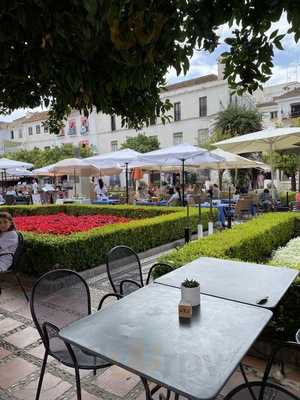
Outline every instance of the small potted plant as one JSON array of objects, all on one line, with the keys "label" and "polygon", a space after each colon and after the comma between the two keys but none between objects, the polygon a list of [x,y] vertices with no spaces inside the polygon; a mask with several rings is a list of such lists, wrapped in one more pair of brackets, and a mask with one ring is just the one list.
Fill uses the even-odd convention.
[{"label": "small potted plant", "polygon": [[192,305],[193,306],[198,306],[200,303],[200,285],[198,281],[191,279],[192,280],[186,279],[181,285],[181,298],[184,303],[188,303]]}]

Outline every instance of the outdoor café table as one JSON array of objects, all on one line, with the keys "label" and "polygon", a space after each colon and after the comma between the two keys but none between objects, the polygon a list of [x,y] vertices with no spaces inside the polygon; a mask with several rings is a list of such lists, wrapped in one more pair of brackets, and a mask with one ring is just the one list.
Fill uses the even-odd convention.
[{"label": "outdoor caf\u00e9 table", "polygon": [[267,298],[266,303],[259,305],[266,308],[273,309],[278,303],[299,273],[294,269],[282,267],[274,267],[267,265],[262,265],[238,261],[205,257],[201,257],[155,280],[156,283],[167,285],[180,288],[182,282],[186,279],[196,279],[200,284],[200,291],[205,294],[222,298],[236,301],[252,305],[257,305],[260,300]]},{"label": "outdoor caf\u00e9 table", "polygon": [[138,205],[147,206],[165,206],[167,205],[167,201],[165,200],[155,201],[151,201],[139,200],[134,204]]},{"label": "outdoor caf\u00e9 table", "polygon": [[148,379],[190,399],[213,399],[220,391],[270,319],[273,313],[269,310],[205,295],[201,295],[201,305],[197,313],[194,309],[192,320],[185,324],[179,320],[177,308],[181,295],[180,290],[163,285],[151,284],[133,293],[105,308],[68,326],[60,331],[60,335],[66,342],[79,346],[84,350],[101,357],[140,376],[145,384]]},{"label": "outdoor caf\u00e9 table", "polygon": [[111,199],[107,198],[109,199],[95,200],[91,203],[93,204],[104,205],[113,205],[120,204],[120,200],[118,199]]}]

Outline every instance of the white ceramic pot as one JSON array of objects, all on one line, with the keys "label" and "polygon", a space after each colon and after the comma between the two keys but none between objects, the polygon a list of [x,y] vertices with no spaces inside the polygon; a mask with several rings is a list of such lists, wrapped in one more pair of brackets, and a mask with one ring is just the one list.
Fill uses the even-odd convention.
[{"label": "white ceramic pot", "polygon": [[203,226],[202,224],[198,224],[197,229],[198,227],[197,231],[198,229],[198,239],[202,238],[203,236]]},{"label": "white ceramic pot", "polygon": [[197,287],[192,288],[188,288],[182,285],[181,286],[181,298],[182,302],[191,304],[193,306],[198,306],[200,303],[200,285]]}]

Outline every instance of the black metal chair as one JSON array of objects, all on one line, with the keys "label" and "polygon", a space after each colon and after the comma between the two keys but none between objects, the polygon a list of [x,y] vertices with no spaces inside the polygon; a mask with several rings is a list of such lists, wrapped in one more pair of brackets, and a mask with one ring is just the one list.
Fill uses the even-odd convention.
[{"label": "black metal chair", "polygon": [[[125,296],[144,286],[144,281],[142,273],[141,263],[138,254],[128,246],[120,245],[111,249],[107,255],[106,260],[107,274],[114,293]],[[160,264],[154,264],[150,269],[146,281],[146,285],[150,282],[154,269],[163,265],[172,269],[172,267],[165,264],[158,263]]]},{"label": "black metal chair", "polygon": [[269,379],[272,368],[277,361],[281,361],[278,355],[283,348],[289,349],[293,351],[300,351],[299,332],[299,330],[296,335],[296,342],[287,342],[279,344],[275,349],[267,363],[265,371],[263,376],[262,381],[249,382],[246,378],[246,383],[240,385],[233,390],[225,396],[224,400],[300,400],[300,397],[290,392],[286,389],[279,385],[269,381]]},{"label": "black metal chair", "polygon": [[[77,399],[81,400],[80,369],[89,370],[93,370],[95,375],[97,369],[105,368],[111,365],[100,357],[96,357],[88,352],[82,350],[78,347],[64,342],[59,336],[59,331],[67,325],[88,315],[91,314],[91,300],[89,288],[85,280],[77,273],[70,270],[62,269],[49,272],[43,275],[34,285],[30,301],[31,314],[36,327],[40,335],[45,348],[45,352],[35,399],[39,399],[48,357],[49,355],[67,366],[75,369],[75,375],[77,395]],[[103,300],[99,307],[103,306]]]},{"label": "black metal chair", "polygon": [[[21,256],[24,250],[24,238],[21,232],[17,232],[18,236],[18,245],[16,250],[15,253],[6,253],[1,255],[11,255],[12,257],[12,264],[8,270],[3,272],[5,274],[14,274],[18,284],[20,287],[27,301],[29,301],[29,298],[18,274],[18,270],[20,259]],[[0,289],[0,295],[1,293],[1,287]]]}]

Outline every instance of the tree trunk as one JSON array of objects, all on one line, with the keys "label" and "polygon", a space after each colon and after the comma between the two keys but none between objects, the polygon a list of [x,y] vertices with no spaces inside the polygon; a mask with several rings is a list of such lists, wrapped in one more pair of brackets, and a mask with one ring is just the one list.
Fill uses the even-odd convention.
[{"label": "tree trunk", "polygon": [[296,191],[296,175],[294,172],[291,176],[291,189],[292,191]]}]

